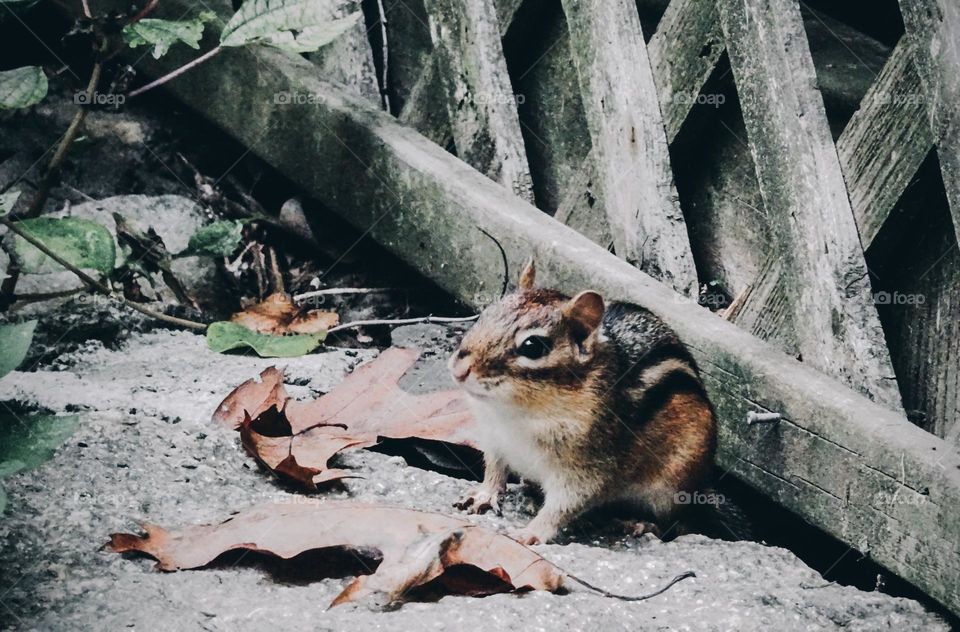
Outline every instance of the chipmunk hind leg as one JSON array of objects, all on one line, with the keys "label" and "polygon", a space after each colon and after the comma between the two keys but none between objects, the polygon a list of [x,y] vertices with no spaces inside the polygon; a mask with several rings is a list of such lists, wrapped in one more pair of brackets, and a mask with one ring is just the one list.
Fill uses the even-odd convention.
[{"label": "chipmunk hind leg", "polygon": [[633,505],[650,517],[664,536],[671,537],[696,530],[691,506],[711,484],[715,446],[715,420],[713,410],[704,394],[696,391],[678,391],[666,396],[649,417],[641,433],[636,437],[631,458],[636,475],[634,483],[625,488],[619,499]]}]

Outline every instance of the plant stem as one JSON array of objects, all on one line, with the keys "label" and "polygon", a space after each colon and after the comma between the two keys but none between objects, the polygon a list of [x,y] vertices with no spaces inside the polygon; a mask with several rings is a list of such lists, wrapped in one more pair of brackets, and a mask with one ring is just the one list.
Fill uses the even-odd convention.
[{"label": "plant stem", "polygon": [[168,82],[176,78],[213,57],[223,50],[221,46],[218,46],[203,55],[159,78],[148,84],[130,92],[126,97],[133,98]]},{"label": "plant stem", "polygon": [[[62,138],[54,154],[38,187],[37,192],[28,208],[22,213],[22,217],[27,218],[37,217],[42,211],[49,197],[53,185],[70,147],[77,137],[80,128],[89,110],[82,104],[75,114],[66,132]],[[102,63],[98,60],[94,65],[85,92],[85,103],[90,104],[93,100],[102,73]]]},{"label": "plant stem", "polygon": [[430,316],[417,318],[376,320],[364,320],[347,323],[330,328],[327,333],[334,333],[338,331],[355,328],[363,326],[382,325],[400,325],[424,323],[461,323],[470,322],[476,320],[479,315],[475,315],[467,317],[438,317]]},{"label": "plant stem", "polygon": [[129,307],[150,317],[160,321],[195,330],[206,330],[206,325],[197,322],[170,316],[143,306],[124,297],[117,297],[109,286],[95,279],[54,252],[39,240],[20,228],[16,223],[11,221],[6,217],[0,216],[0,223],[35,247],[60,265],[74,274],[89,288],[107,296],[119,300]]},{"label": "plant stem", "polygon": [[268,246],[266,252],[266,259],[267,273],[272,293],[285,293],[285,286],[282,273],[280,269],[276,251],[272,246]]},{"label": "plant stem", "polygon": [[145,7],[129,20],[128,24],[133,24],[141,20],[151,13],[155,8],[160,0],[150,0]]},{"label": "plant stem", "polygon": [[12,297],[14,303],[29,303],[38,302],[71,296],[89,290],[86,286],[67,290],[30,294],[20,294]]},{"label": "plant stem", "polygon": [[87,18],[92,18],[92,14],[90,8],[88,0],[81,0],[83,16]]}]

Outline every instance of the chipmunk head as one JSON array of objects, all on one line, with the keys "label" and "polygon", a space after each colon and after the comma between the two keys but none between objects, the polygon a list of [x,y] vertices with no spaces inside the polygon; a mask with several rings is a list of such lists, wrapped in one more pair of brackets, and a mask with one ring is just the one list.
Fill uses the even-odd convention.
[{"label": "chipmunk head", "polygon": [[448,363],[453,377],[469,394],[482,399],[489,398],[519,405],[530,404],[549,394],[551,385],[564,390],[579,390],[594,359],[601,320],[605,309],[602,297],[594,291],[584,291],[571,298],[553,290],[535,287],[535,267],[532,260],[521,273],[518,290],[485,309],[472,329],[468,331]]}]

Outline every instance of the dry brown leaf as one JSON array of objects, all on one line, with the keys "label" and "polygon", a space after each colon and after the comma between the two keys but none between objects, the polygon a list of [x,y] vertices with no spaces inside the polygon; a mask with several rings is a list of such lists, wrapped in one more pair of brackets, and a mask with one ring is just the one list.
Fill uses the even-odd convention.
[{"label": "dry brown leaf", "polygon": [[325,332],[339,323],[339,316],[333,312],[318,310],[303,311],[295,305],[288,295],[281,293],[274,293],[261,302],[231,316],[231,321],[256,332],[273,335],[294,334],[311,334]]},{"label": "dry brown leaf", "polygon": [[372,446],[381,438],[418,438],[472,446],[471,433],[472,418],[459,393],[453,389],[421,395],[412,395],[399,388],[398,381],[415,362],[419,354],[416,350],[400,348],[386,349],[377,359],[359,367],[332,391],[316,400],[304,402],[289,399],[283,387],[282,372],[272,367],[262,372],[259,381],[249,380],[238,387],[221,403],[213,417],[216,423],[240,430],[242,442],[248,452],[273,471],[311,490],[318,484],[350,475],[348,471],[328,469],[328,461],[339,451]]},{"label": "dry brown leaf", "polygon": [[[169,571],[198,568],[207,565],[226,551],[247,549],[289,559],[307,551],[336,548],[358,551],[377,550],[383,557],[374,574],[356,577],[331,603],[331,607],[350,602],[367,601],[384,607],[411,597],[411,590],[429,583],[455,593],[478,595],[515,590],[540,590],[557,591],[563,584],[564,572],[533,551],[513,540],[460,518],[413,510],[363,504],[346,501],[328,501],[303,504],[271,504],[251,508],[214,525],[191,526],[173,532],[153,525],[142,525],[147,535],[112,534],[108,547],[115,552],[140,551],[158,560],[158,569]],[[467,568],[481,573],[462,573]]]}]

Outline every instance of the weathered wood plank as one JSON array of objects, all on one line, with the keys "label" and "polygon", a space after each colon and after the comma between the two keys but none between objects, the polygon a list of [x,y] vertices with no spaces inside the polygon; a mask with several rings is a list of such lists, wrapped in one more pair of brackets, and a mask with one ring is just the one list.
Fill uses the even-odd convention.
[{"label": "weathered wood plank", "polygon": [[[863,98],[859,109],[850,120],[837,142],[837,150],[862,246],[865,251],[871,244],[931,148],[933,141],[925,115],[925,106],[920,92],[919,79],[913,66],[910,46],[904,39],[895,49],[874,83]],[[785,350],[797,350],[797,342],[786,329],[790,319],[788,298],[790,290],[779,261],[775,267],[765,266],[734,321],[762,339],[775,342]]]},{"label": "weathered wood plank", "polygon": [[446,97],[446,103],[458,156],[494,180],[499,182],[524,199],[533,202],[533,186],[520,129],[516,103],[502,49],[499,24],[493,0],[474,0],[467,2],[456,0],[425,0],[435,52],[436,70]]},{"label": "weathered wood plank", "polygon": [[792,306],[802,360],[896,410],[903,410],[883,332],[872,300],[870,282],[834,143],[829,129],[798,5],[790,0],[731,0],[717,4],[736,83],[761,190],[775,239],[784,256],[783,276]]},{"label": "weathered wood plank", "polygon": [[437,68],[438,61],[432,54],[422,56],[422,71],[418,79],[411,87],[405,105],[398,116],[400,122],[413,128],[442,147],[454,146],[454,142],[445,98],[438,98],[443,92]]},{"label": "weathered wood plank", "polygon": [[922,95],[919,77],[913,65],[913,51],[908,39],[904,38],[896,47],[874,83],[862,100],[860,108],[852,117],[837,142],[837,149],[863,249],[868,249],[908,184],[933,146],[933,140],[926,115],[926,106]]},{"label": "weathered wood plank", "polygon": [[[674,0],[667,8],[647,48],[668,143],[672,143],[697,100],[702,88],[725,49],[714,0]],[[605,247],[609,244],[610,227],[607,218],[602,193],[594,184],[596,178],[595,155],[592,149],[579,168],[577,176],[571,180],[564,192],[555,217]]]},{"label": "weathered wood plank", "polygon": [[554,216],[556,220],[568,226],[597,244],[607,249],[611,249],[614,243],[609,223],[599,205],[597,193],[594,189],[594,183],[596,179],[595,166],[592,160],[592,155],[588,155],[581,168],[576,174],[566,192],[567,197],[562,200]]},{"label": "weathered wood plank", "polygon": [[553,216],[562,202],[562,195],[568,183],[577,176],[580,166],[591,147],[592,141],[586,122],[577,73],[572,63],[569,31],[560,3],[549,0],[528,0],[514,18],[514,23],[504,36],[503,45],[514,89],[518,95],[518,109],[534,185],[536,207]]},{"label": "weathered wood plank", "polygon": [[683,293],[696,293],[697,276],[684,221],[673,182],[668,146],[651,69],[636,7],[632,0],[562,0],[568,24],[572,51],[579,78],[598,177],[594,183],[601,193],[618,255]]},{"label": "weathered wood plank", "polygon": [[[403,74],[406,79],[401,87],[403,100],[398,119],[444,147],[453,142],[445,99],[439,97],[443,90],[437,70],[426,12],[419,0],[391,5],[387,10],[393,31],[399,18],[406,26],[399,42],[394,37],[397,52],[391,52],[392,56],[412,57],[411,48],[417,53],[416,61],[403,64]],[[498,23],[502,38],[510,25],[510,21],[522,3],[518,0],[501,0],[497,3]],[[422,41],[424,36],[428,45],[424,47]],[[398,17],[392,17],[395,12]]]},{"label": "weathered wood plank", "polygon": [[648,53],[669,143],[673,141],[725,49],[725,44],[714,0],[673,0],[667,8],[648,46]]},{"label": "weathered wood plank", "polygon": [[501,36],[504,37],[512,24],[517,13],[519,11],[525,0],[494,0],[500,29]]},{"label": "weathered wood plank", "polygon": [[960,4],[954,0],[900,0],[900,7],[904,20],[907,37],[912,40],[916,67],[926,94],[928,118],[938,151],[943,179],[951,209],[955,232],[960,239],[960,106],[960,24]]},{"label": "weathered wood plank", "polygon": [[[594,286],[610,298],[629,300],[648,307],[672,325],[693,350],[701,365],[721,418],[720,464],[802,516],[920,587],[956,613],[960,613],[960,563],[955,547],[960,535],[960,457],[941,440],[913,426],[901,416],[875,404],[710,313],[679,300],[674,292],[521,200],[383,112],[319,78],[307,62],[266,48],[232,50],[167,86],[170,92],[252,147],[253,151],[441,286],[472,305],[481,306],[498,295],[503,271],[499,251],[476,233],[479,226],[503,244],[513,274],[531,254],[536,256],[546,282],[568,291]],[[275,93],[294,90],[318,95],[317,103],[278,108],[248,108]],[[144,71],[154,75],[172,69],[189,58],[185,51],[172,51],[169,57],[145,62]],[[746,425],[745,412],[762,409],[780,411],[786,419],[780,425]],[[184,11],[185,3],[169,0],[164,9]]]},{"label": "weathered wood plank", "polygon": [[749,288],[748,293],[738,311],[731,320],[760,339],[774,344],[786,352],[796,356],[800,350],[793,330],[791,326],[793,311],[788,289],[783,282],[783,261],[775,254],[767,257],[759,271],[757,277]]},{"label": "weathered wood plank", "polygon": [[[372,102],[380,103],[380,89],[375,67],[372,50],[365,25],[361,19],[333,42],[318,51],[308,54],[307,58],[315,64],[324,76],[351,88]],[[348,9],[345,4],[330,12],[330,17],[342,17]]]}]

